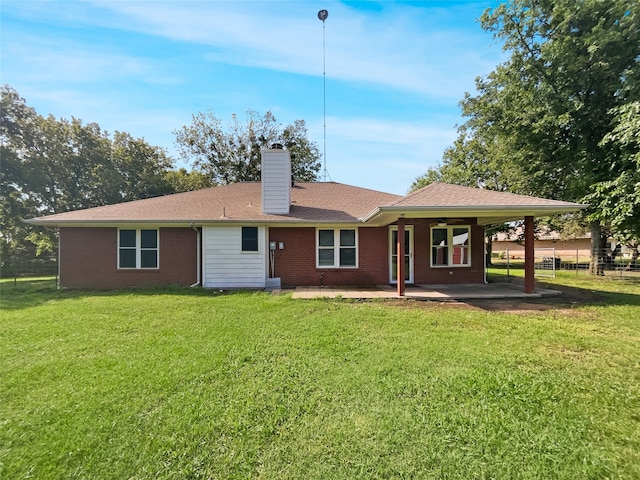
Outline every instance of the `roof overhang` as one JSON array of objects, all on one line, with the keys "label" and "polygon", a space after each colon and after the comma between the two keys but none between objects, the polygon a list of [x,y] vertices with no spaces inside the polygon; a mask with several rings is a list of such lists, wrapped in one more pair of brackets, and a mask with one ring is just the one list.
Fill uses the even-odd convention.
[{"label": "roof overhang", "polygon": [[128,226],[133,227],[142,227],[147,226],[155,228],[187,228],[209,226],[238,225],[254,225],[274,227],[329,227],[337,225],[344,225],[355,226],[362,225],[362,222],[356,219],[349,221],[319,221],[297,220],[293,219],[288,221],[249,219],[240,219],[222,218],[213,220],[178,220],[174,221],[147,219],[141,220],[132,219],[128,220],[82,220],[48,221],[44,217],[24,220],[24,222],[32,225],[36,225],[48,228],[120,228]]},{"label": "roof overhang", "polygon": [[264,225],[275,227],[313,226],[318,227],[334,225],[362,225],[374,227],[388,225],[395,222],[400,218],[412,219],[417,218],[476,218],[479,225],[486,225],[520,220],[528,216],[537,217],[575,212],[586,208],[587,205],[564,202],[559,205],[454,206],[385,206],[377,207],[361,219],[327,220],[305,220],[297,218],[267,219],[247,219],[223,217],[212,219],[182,219],[178,220],[156,219],[86,219],[78,220],[41,217],[24,220],[25,223],[52,228],[69,227],[121,227],[126,225],[162,227],[184,227],[243,224]]},{"label": "roof overhang", "polygon": [[563,205],[538,205],[524,206],[520,205],[502,206],[415,206],[403,207],[397,206],[379,207],[375,209],[362,219],[363,223],[379,226],[386,225],[395,222],[399,218],[435,218],[470,217],[477,218],[477,224],[484,225],[509,222],[522,219],[527,216],[537,217],[575,212],[587,208],[587,205],[567,203]]}]

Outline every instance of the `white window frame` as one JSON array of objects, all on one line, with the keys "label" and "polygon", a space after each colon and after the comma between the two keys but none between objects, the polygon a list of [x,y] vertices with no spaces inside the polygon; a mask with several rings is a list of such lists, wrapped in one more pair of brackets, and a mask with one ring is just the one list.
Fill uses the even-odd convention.
[{"label": "white window frame", "polygon": [[[449,268],[470,267],[472,254],[471,245],[471,225],[448,225],[446,226],[434,226],[430,228],[430,233],[429,242],[430,246],[429,251],[430,264],[431,268]],[[453,240],[453,230],[464,228],[468,230],[468,243],[467,250],[468,248],[467,262],[463,264],[453,264],[454,251]],[[433,230],[447,230],[447,244],[445,245],[447,248],[447,264],[445,265],[433,264],[433,251],[434,247],[433,242]]]},{"label": "white window frame", "polygon": [[[145,227],[143,228],[118,228],[117,237],[117,270],[158,270],[160,267],[160,228],[149,228]],[[136,267],[120,267],[120,257],[121,245],[120,247],[121,233],[123,231],[132,230],[136,232],[136,242],[135,246],[136,258]],[[147,248],[143,249],[141,239],[143,229],[144,230],[151,230],[156,231],[156,248],[151,249]],[[146,251],[151,250],[156,250],[156,267],[142,267],[142,250]],[[130,247],[121,247],[124,248],[132,248]]]},{"label": "white window frame", "polygon": [[[315,244],[316,254],[316,268],[321,269],[354,269],[358,268],[359,258],[358,228],[332,227],[321,228],[317,226],[316,231],[316,240]],[[355,248],[355,265],[341,266],[340,263],[340,252],[341,248]],[[334,237],[333,247],[321,247],[319,240],[320,235],[320,231],[333,231]],[[332,265],[320,265],[320,249],[329,249],[331,248],[334,250],[334,257]],[[355,235],[355,245],[350,245],[340,246],[340,231],[354,231]]]}]

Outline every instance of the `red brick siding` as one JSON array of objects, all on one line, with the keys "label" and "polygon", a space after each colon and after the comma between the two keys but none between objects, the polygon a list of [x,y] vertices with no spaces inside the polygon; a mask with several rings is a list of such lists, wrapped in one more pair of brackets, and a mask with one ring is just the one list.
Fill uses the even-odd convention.
[{"label": "red brick siding", "polygon": [[196,234],[191,228],[159,228],[159,270],[117,270],[117,228],[60,228],[60,282],[63,287],[106,289],[150,285],[190,285],[196,282],[197,247]]},{"label": "red brick siding", "polygon": [[[389,284],[389,227],[358,227],[358,269],[316,269],[316,229],[312,227],[286,228],[269,228],[269,241],[284,242],[285,246],[284,250],[277,250],[275,256],[275,276],[281,278],[283,286],[318,285],[323,284],[328,286],[351,285],[359,286]],[[407,225],[414,226],[414,284],[477,283],[484,282],[484,228],[476,224],[476,219],[466,219],[465,224],[471,225],[471,267],[461,267],[430,268],[430,226],[437,221],[433,219],[407,220]]]},{"label": "red brick siding", "polygon": [[432,268],[430,260],[431,250],[430,241],[430,229],[432,224],[436,223],[437,219],[419,219],[412,221],[414,228],[414,275],[416,284],[440,284],[463,283],[479,283],[484,282],[484,228],[480,225],[476,225],[476,219],[464,219],[460,224],[471,225],[471,267],[444,267]]},{"label": "red brick siding", "polygon": [[374,285],[388,283],[388,229],[364,227],[358,228],[358,268],[316,268],[316,227],[300,227],[296,228],[269,228],[269,241],[284,242],[285,246],[284,250],[277,250],[275,256],[275,276],[281,278],[282,286],[319,285],[353,285],[357,286]]},{"label": "red brick siding", "polygon": [[[196,282],[196,233],[190,228],[160,228],[160,268],[156,270],[117,270],[117,228],[60,228],[61,285],[65,287],[106,289],[148,285],[190,285]],[[389,284],[389,227],[358,227],[358,269],[316,269],[316,231],[315,227],[269,228],[269,241],[284,242],[284,249],[275,252],[275,277],[281,277],[283,286],[320,285],[334,286],[345,285],[360,286]],[[430,268],[430,225],[434,223],[434,219],[407,220],[407,225],[414,225],[414,279],[416,284],[462,283],[476,283],[484,281],[484,235],[482,226],[475,225],[475,219],[469,219],[466,223],[472,225],[471,238],[471,257],[472,263],[470,267]]]}]

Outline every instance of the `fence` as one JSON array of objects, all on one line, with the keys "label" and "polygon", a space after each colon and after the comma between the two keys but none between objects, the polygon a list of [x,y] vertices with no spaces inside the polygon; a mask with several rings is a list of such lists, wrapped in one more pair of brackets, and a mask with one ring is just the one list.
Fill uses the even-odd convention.
[{"label": "fence", "polygon": [[[555,277],[556,271],[575,271],[576,275],[590,275],[590,252],[583,250],[558,250],[551,248],[536,248],[534,252],[535,274],[539,277]],[[640,281],[640,260],[638,252],[629,251],[622,253],[613,252],[609,249],[604,249],[599,252],[597,270],[598,275],[627,279],[636,279]],[[524,269],[524,253],[523,249],[509,250],[492,254],[492,264],[497,267],[503,267],[507,269],[507,275],[510,275],[510,269]]]},{"label": "fence", "polygon": [[19,278],[26,277],[55,276],[57,284],[58,270],[58,262],[55,256],[28,258],[10,258],[0,264],[0,278],[4,279],[11,278],[15,281]]}]

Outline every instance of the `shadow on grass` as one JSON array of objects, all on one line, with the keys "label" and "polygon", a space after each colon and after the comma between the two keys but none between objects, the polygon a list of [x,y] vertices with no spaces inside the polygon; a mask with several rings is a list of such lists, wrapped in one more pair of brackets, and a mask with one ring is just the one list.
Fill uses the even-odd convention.
[{"label": "shadow on grass", "polygon": [[[603,306],[607,305],[626,306],[640,306],[640,283],[634,280],[621,280],[609,278],[597,278],[583,277],[577,280],[562,278],[557,281],[542,281],[536,278],[536,286],[560,291],[562,295],[522,299],[483,299],[464,301],[469,306],[489,311],[544,311],[556,309],[569,309],[586,306]],[[489,282],[503,282],[523,284],[523,278],[493,273],[489,275]]]},{"label": "shadow on grass", "polygon": [[20,279],[16,282],[5,280],[0,283],[0,310],[16,310],[34,307],[52,301],[84,298],[85,297],[102,297],[147,296],[172,295],[214,297],[235,293],[238,291],[207,289],[197,287],[193,288],[181,286],[143,287],[133,287],[125,289],[109,290],[61,289],[57,288],[55,279]]},{"label": "shadow on grass", "polygon": [[[633,281],[598,279],[583,279],[579,283],[564,279],[560,282],[547,282],[537,281],[538,286],[560,291],[562,295],[536,298],[486,299],[474,299],[447,303],[437,302],[444,307],[450,306],[463,307],[500,312],[521,312],[544,311],[556,309],[570,309],[585,306],[599,305],[640,306],[640,283]],[[240,292],[232,290],[205,289],[200,287],[192,288],[180,286],[146,287],[111,290],[57,289],[54,277],[48,278],[9,280],[0,280],[0,310],[17,310],[41,305],[51,301],[90,297],[157,296],[163,295],[198,296],[213,298]],[[489,277],[489,282],[499,282],[522,283],[522,278],[492,273]],[[433,302],[416,302],[415,306],[419,307],[421,303],[433,306]],[[243,291],[244,294],[256,293],[256,291]],[[393,301],[384,302],[394,305]]]}]

